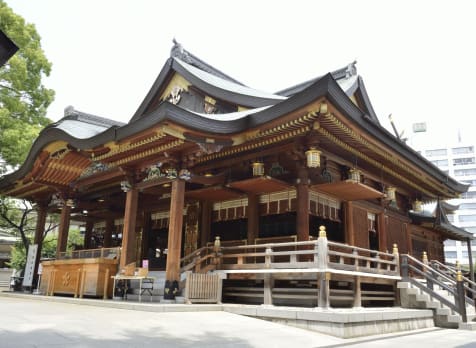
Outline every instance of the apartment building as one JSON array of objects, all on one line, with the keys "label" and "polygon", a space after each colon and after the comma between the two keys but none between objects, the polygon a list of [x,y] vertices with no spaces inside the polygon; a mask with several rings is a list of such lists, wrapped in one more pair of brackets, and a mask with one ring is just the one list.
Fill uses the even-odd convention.
[{"label": "apartment building", "polygon": [[[413,124],[413,135],[410,141],[410,145],[417,151],[448,175],[457,180],[470,186],[467,192],[462,194],[460,198],[449,201],[450,204],[459,206],[458,210],[447,216],[451,223],[476,235],[476,141],[465,142],[459,133],[455,140],[448,144],[444,144],[445,138],[436,137],[430,132],[426,132],[426,124]],[[448,239],[445,243],[445,256],[446,262],[454,263],[458,260],[461,264],[468,264],[468,251],[466,243]],[[472,240],[472,249],[476,250],[476,240]]]}]

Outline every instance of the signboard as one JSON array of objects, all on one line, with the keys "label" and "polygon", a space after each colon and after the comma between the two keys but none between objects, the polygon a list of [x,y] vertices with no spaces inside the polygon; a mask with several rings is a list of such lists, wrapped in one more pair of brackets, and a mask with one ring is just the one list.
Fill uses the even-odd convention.
[{"label": "signboard", "polygon": [[28,250],[27,259],[24,276],[22,285],[25,287],[32,287],[33,282],[34,270],[37,253],[38,246],[37,244],[33,244],[31,245],[30,245]]}]

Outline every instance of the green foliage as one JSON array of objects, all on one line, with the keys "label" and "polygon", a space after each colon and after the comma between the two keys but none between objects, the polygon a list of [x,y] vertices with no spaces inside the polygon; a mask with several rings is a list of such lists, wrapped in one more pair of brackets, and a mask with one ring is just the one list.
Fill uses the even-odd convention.
[{"label": "green foliage", "polygon": [[[26,265],[27,252],[22,242],[18,242],[12,249],[11,257],[11,261],[7,263],[9,267],[17,269],[23,269]],[[41,258],[56,258],[57,235],[47,235],[43,241],[41,254]],[[83,245],[84,237],[82,237],[78,228],[70,228],[68,236],[67,251],[72,251],[77,247]],[[32,237],[30,237],[30,245],[32,242]]]},{"label": "green foliage", "polygon": [[46,110],[54,98],[54,91],[46,88],[42,83],[42,77],[49,76],[51,69],[51,64],[47,59],[41,47],[39,34],[33,24],[25,23],[24,19],[13,12],[4,1],[0,0],[0,29],[20,48],[17,52],[0,70],[0,156],[9,166],[16,166],[22,163],[28,153],[32,143],[41,129],[51,122],[46,116]]}]

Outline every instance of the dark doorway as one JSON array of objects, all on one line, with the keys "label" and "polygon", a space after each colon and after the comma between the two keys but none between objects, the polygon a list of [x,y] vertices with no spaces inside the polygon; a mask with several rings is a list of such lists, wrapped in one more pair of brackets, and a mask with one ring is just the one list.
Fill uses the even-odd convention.
[{"label": "dark doorway", "polygon": [[160,229],[152,229],[149,234],[148,247],[149,245],[147,257],[149,262],[149,270],[165,270],[166,266],[167,257],[168,237],[168,228],[162,228]]}]

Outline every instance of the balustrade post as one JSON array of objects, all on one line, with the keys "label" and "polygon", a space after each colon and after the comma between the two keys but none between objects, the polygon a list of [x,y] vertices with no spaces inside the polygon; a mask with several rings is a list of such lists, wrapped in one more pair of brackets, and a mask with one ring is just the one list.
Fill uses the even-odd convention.
[{"label": "balustrade post", "polygon": [[422,257],[422,261],[425,266],[423,272],[424,270],[426,280],[426,284],[428,289],[433,290],[434,286],[433,285],[433,273],[429,265],[429,261],[428,259],[427,252],[423,251]]},{"label": "balustrade post", "polygon": [[328,268],[328,243],[327,239],[325,226],[319,226],[319,237],[317,242],[318,254],[318,269],[320,269],[319,278],[319,291],[318,306],[321,308],[329,308],[329,282],[331,275],[327,270]]},{"label": "balustrade post", "polygon": [[221,244],[220,237],[218,236],[215,237],[214,245],[213,249],[215,254],[214,257],[214,262],[217,268],[220,263],[221,255]]},{"label": "balustrade post", "polygon": [[400,274],[400,258],[397,244],[393,244],[393,248],[392,253],[394,257],[395,265],[395,272],[398,274]]},{"label": "balustrade post", "polygon": [[402,255],[401,270],[401,274],[404,279],[408,280],[409,276],[408,262],[408,258],[407,255]]},{"label": "balustrade post", "polygon": [[266,247],[265,252],[265,268],[271,268],[271,266],[272,248],[268,247]]},{"label": "balustrade post", "polygon": [[456,280],[456,285],[455,304],[457,305],[459,314],[460,314],[464,323],[468,322],[467,318],[466,307],[465,295],[464,282],[462,274],[460,270],[457,271]]}]

